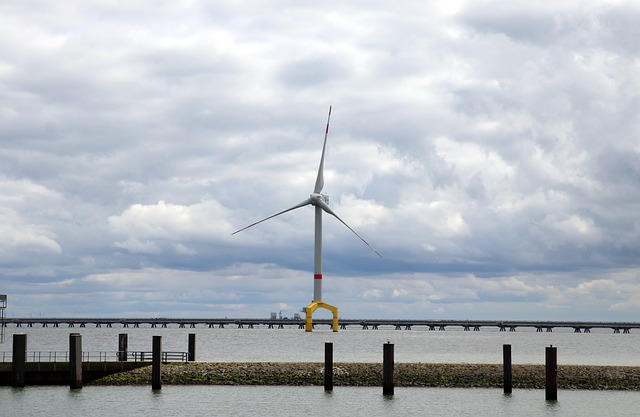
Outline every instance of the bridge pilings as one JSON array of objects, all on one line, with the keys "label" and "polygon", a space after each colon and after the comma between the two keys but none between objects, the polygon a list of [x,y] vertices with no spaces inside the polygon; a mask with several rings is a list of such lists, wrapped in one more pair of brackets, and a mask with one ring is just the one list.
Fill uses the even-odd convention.
[{"label": "bridge pilings", "polygon": [[[640,331],[640,322],[590,322],[514,321],[448,320],[438,320],[358,319],[340,319],[336,328],[343,329],[358,327],[364,330],[376,330],[387,327],[398,330],[409,330],[422,327],[431,331],[445,331],[447,327],[458,328],[464,331],[480,331],[482,327],[494,328],[501,332],[514,332],[521,328],[529,328],[538,333],[547,332],[553,332],[558,327],[565,330],[572,330],[576,333],[590,333],[592,329],[612,329],[612,333],[632,333],[632,331]],[[108,328],[115,327],[119,324],[122,328],[137,328],[141,327],[164,328],[175,326],[182,328],[196,328],[202,326],[210,328],[224,328],[229,325],[239,328],[249,328],[264,327],[281,329],[288,327],[306,328],[304,319],[252,319],[248,318],[230,319],[199,318],[189,319],[155,318],[143,319],[134,318],[124,319],[86,318],[71,319],[67,318],[26,318],[6,320],[4,325],[14,325],[18,328],[25,327],[58,327],[62,324],[70,328],[94,326],[98,328]],[[333,320],[319,319],[316,324],[334,326]]]}]

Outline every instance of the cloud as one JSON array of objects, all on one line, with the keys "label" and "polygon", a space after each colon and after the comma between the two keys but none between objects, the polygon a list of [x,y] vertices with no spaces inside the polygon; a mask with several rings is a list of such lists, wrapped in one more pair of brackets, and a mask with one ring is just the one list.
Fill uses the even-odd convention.
[{"label": "cloud", "polygon": [[154,205],[135,204],[129,207],[120,216],[110,216],[109,221],[110,230],[116,234],[133,234],[137,237],[148,238],[155,238],[167,240],[196,239],[207,239],[225,232],[230,233],[231,229],[229,224],[225,219],[226,212],[215,200],[206,200],[187,206],[168,203],[161,201]]},{"label": "cloud", "polygon": [[[632,2],[571,1],[548,5],[498,0],[462,1],[441,3],[409,1],[400,6],[384,4],[269,2],[250,4],[193,1],[158,4],[144,1],[123,5],[46,3],[0,5],[0,78],[0,216],[0,282],[18,316],[45,307],[60,314],[259,315],[305,305],[311,298],[313,258],[313,210],[306,206],[231,236],[232,232],[302,201],[313,191],[329,105],[333,105],[325,165],[325,190],[336,213],[384,255],[381,260],[335,218],[323,217],[324,294],[349,316],[461,317],[580,318],[632,320],[639,307],[635,300],[639,253],[640,162],[636,38],[640,9]],[[68,307],[51,306],[61,296]],[[192,285],[185,292],[175,283]]]},{"label": "cloud", "polygon": [[0,200],[2,204],[0,211],[0,232],[3,238],[0,244],[0,259],[7,265],[17,263],[22,265],[33,261],[33,256],[59,255],[64,251],[56,238],[56,234],[48,227],[47,222],[55,219],[58,213],[53,213],[46,209],[30,208],[30,206],[59,200],[59,195],[44,187],[27,180],[16,180],[8,178],[0,178]]}]

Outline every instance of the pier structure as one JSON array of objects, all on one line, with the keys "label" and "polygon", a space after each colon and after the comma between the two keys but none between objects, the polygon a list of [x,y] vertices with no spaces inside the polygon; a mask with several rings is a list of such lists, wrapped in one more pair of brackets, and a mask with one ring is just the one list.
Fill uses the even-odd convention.
[{"label": "pier structure", "polygon": [[[411,330],[415,328],[422,328],[431,331],[444,331],[448,329],[456,329],[466,331],[479,331],[483,328],[492,328],[502,332],[514,332],[521,328],[535,329],[536,332],[551,332],[555,329],[561,328],[572,329],[574,333],[590,333],[592,329],[611,329],[613,333],[629,334],[634,329],[640,329],[640,322],[597,322],[575,321],[509,321],[475,320],[438,320],[420,319],[412,320],[390,319],[334,319],[318,319],[314,320],[313,326],[327,326],[334,331],[337,324],[341,329],[354,328],[359,328],[363,330],[378,330],[382,328],[392,328],[396,330]],[[12,325],[19,328],[28,327],[56,327],[65,326],[71,328],[77,327],[82,328],[89,326],[110,328],[114,327],[129,328],[149,327],[154,328],[166,328],[170,327],[189,328],[203,327],[214,328],[243,328],[252,329],[261,327],[272,329],[295,328],[306,329],[309,323],[306,317],[300,318],[139,318],[5,318],[4,326]]]}]

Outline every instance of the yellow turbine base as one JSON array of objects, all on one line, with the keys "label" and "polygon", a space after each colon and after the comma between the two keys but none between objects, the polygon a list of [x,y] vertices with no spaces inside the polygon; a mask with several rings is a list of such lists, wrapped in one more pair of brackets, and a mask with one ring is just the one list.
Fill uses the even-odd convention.
[{"label": "yellow turbine base", "polygon": [[325,303],[321,301],[312,301],[310,305],[306,307],[305,312],[306,312],[305,329],[306,332],[312,332],[313,326],[313,320],[312,318],[313,312],[319,308],[322,308],[331,311],[333,315],[332,328],[333,332],[338,332],[338,308],[329,304]]}]

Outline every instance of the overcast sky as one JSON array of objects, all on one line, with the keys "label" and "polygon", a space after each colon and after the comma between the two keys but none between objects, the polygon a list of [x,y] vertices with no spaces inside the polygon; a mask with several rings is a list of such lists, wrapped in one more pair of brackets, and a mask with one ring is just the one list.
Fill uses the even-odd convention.
[{"label": "overcast sky", "polygon": [[8,316],[266,317],[274,310],[290,316],[311,301],[313,293],[313,209],[305,206],[232,236],[231,232],[307,199],[314,188],[329,106],[333,107],[325,164],[325,191],[335,212],[384,256],[379,258],[335,218],[324,216],[324,301],[337,306],[344,318],[436,318],[640,321],[640,6],[635,1],[571,1],[549,2],[453,0],[381,2],[309,1],[28,1],[0,2],[0,293],[8,294]]}]

